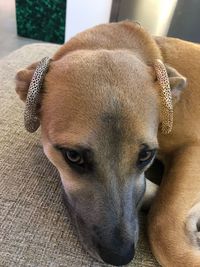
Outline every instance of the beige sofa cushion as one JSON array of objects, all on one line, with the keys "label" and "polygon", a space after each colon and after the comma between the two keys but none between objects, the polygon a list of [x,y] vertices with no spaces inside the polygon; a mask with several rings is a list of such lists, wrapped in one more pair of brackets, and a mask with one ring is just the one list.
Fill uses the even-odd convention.
[{"label": "beige sofa cushion", "polygon": [[[40,267],[59,267],[70,266],[74,267],[87,266],[95,267],[108,265],[99,263],[90,257],[83,249],[77,237],[77,235],[64,206],[62,202],[61,185],[58,173],[48,160],[43,153],[42,147],[39,140],[39,133],[34,134],[30,134],[25,131],[23,124],[23,104],[18,98],[15,92],[14,78],[16,71],[45,56],[51,56],[59,46],[55,45],[43,44],[35,44],[26,46],[14,52],[0,61],[0,266],[7,267],[29,266]],[[158,266],[149,249],[144,231],[144,227],[141,227],[141,235],[139,244],[135,259],[130,266]],[[142,221],[147,220],[143,214]]]}]

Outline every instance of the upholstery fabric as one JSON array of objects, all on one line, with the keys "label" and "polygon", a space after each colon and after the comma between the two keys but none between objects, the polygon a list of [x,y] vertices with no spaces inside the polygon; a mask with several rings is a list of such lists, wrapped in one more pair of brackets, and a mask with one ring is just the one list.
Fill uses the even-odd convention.
[{"label": "upholstery fabric", "polygon": [[[16,267],[20,266],[33,267],[78,267],[85,266],[95,267],[108,266],[108,265],[100,263],[93,259],[84,251],[62,201],[62,188],[58,173],[45,156],[40,141],[40,132],[32,134],[25,131],[23,123],[23,115],[24,105],[19,99],[15,92],[14,77],[18,70],[46,56],[51,56],[59,46],[50,44],[33,44],[21,48],[0,61],[0,267]],[[156,262],[151,253],[149,248],[143,224],[146,220],[145,214],[141,214],[141,235],[135,259],[130,265],[132,267],[144,267],[159,266]]]}]

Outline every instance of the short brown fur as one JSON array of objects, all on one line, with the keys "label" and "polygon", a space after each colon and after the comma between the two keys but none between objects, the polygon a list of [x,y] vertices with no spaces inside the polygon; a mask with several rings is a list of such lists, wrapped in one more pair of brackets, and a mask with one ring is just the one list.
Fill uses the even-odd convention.
[{"label": "short brown fur", "polygon": [[[129,218],[127,214],[126,220],[122,220],[123,214],[132,207],[130,195],[138,193],[131,192],[127,189],[133,187],[132,181],[134,177],[134,186],[137,192],[143,191],[141,186],[143,174],[138,174],[137,167],[131,168],[136,160],[141,144],[146,142],[153,147],[159,146],[158,156],[165,162],[165,173],[159,190],[150,211],[148,228],[150,243],[155,256],[162,266],[171,267],[179,267],[200,266],[200,251],[195,239],[199,234],[186,230],[187,221],[191,210],[200,200],[200,148],[199,144],[200,118],[199,93],[200,75],[200,45],[172,38],[157,37],[153,38],[138,25],[128,22],[101,25],[79,34],[64,45],[59,50],[54,56],[44,83],[40,113],[44,151],[48,157],[59,170],[65,190],[70,196],[81,195],[81,201],[86,203],[75,208],[84,216],[93,212],[89,207],[89,202],[100,203],[95,208],[99,210],[89,219],[94,223],[98,222],[108,229],[109,234],[113,230],[110,219],[103,215],[106,208],[113,206],[113,211],[117,210],[114,221],[127,244],[132,240],[137,243],[137,237],[133,235],[127,222]],[[159,129],[161,106],[159,92],[160,88],[155,76],[153,65],[156,59],[161,59],[165,64],[170,66],[168,70],[169,75],[172,66],[172,76],[176,73],[174,69],[181,73],[179,79],[171,79],[172,94],[174,99],[174,123],[172,131],[169,135],[163,135]],[[99,164],[91,182],[90,178],[82,179],[71,170],[55,148],[57,144],[67,147],[72,147],[77,144],[92,147],[95,155],[96,160]],[[18,73],[16,90],[22,100],[25,101],[28,88],[36,64]],[[181,95],[182,88],[186,85],[181,75],[187,77],[188,85]],[[105,246],[111,246],[102,232],[105,239]],[[134,203],[134,213],[136,217],[136,206]],[[113,202],[108,207],[106,202]],[[198,223],[200,211],[196,219]]]}]

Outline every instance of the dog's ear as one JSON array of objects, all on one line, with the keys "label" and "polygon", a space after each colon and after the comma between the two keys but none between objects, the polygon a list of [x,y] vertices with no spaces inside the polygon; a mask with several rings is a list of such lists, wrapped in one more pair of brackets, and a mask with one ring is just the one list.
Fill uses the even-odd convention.
[{"label": "dog's ear", "polygon": [[170,86],[172,95],[173,103],[174,104],[180,99],[180,95],[187,85],[187,78],[182,75],[175,69],[168,65],[165,65],[169,79]]},{"label": "dog's ear", "polygon": [[185,87],[186,85],[186,78],[184,77],[173,68],[165,65],[161,60],[157,59],[154,64],[155,74],[156,72],[156,77],[160,85],[161,107],[161,126],[162,132],[166,134],[171,132],[173,125],[173,106],[174,102],[178,100],[181,92]]},{"label": "dog's ear", "polygon": [[30,132],[35,132],[38,128],[40,126],[40,122],[38,114],[38,109],[40,104],[41,96],[41,91],[45,75],[48,70],[50,61],[50,58],[46,57],[39,62],[40,63],[35,63],[30,66],[26,69],[18,72],[16,76],[16,91],[24,102],[26,102],[24,116],[24,122],[26,130]]},{"label": "dog's ear", "polygon": [[25,69],[18,71],[15,77],[15,81],[16,85],[15,89],[20,98],[23,102],[25,102],[27,97],[29,87],[34,73],[38,64],[38,62],[36,62],[30,65]]}]

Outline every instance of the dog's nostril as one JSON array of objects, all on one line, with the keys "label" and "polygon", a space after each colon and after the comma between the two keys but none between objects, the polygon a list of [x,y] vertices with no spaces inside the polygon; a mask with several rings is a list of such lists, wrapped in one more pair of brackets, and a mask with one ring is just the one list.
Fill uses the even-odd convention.
[{"label": "dog's nostril", "polygon": [[102,258],[104,262],[115,266],[119,266],[128,264],[133,258],[135,254],[135,252],[134,245],[130,246],[128,249],[124,249],[124,250],[122,253],[121,250],[118,254],[117,251],[113,248],[114,249],[109,249],[98,244],[98,248],[100,257]]}]

